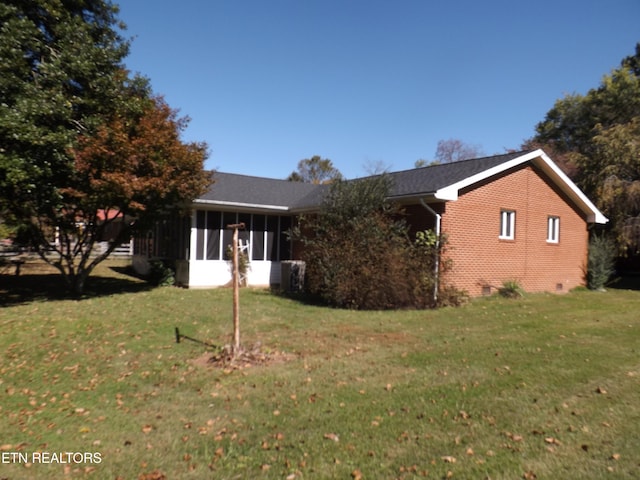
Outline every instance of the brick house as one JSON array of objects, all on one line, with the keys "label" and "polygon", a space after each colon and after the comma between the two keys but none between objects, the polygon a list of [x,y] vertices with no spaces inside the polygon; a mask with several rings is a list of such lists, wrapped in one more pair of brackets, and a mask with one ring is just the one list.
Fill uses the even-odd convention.
[{"label": "brick house", "polygon": [[[584,283],[584,268],[586,264],[589,230],[593,224],[603,224],[608,221],[593,204],[541,149],[495,156],[389,173],[393,185],[390,200],[402,204],[413,231],[430,228],[447,236],[448,244],[447,256],[453,263],[446,282],[477,296],[488,294],[507,280],[516,280],[528,291],[567,291]],[[316,211],[328,186],[216,172],[216,182],[208,193],[195,201],[191,218],[168,221],[145,238],[135,240],[134,267],[143,273],[151,257],[159,257],[175,261],[177,282],[190,287],[211,287],[227,284],[230,280],[229,262],[225,258],[225,247],[230,243],[232,232],[225,225],[242,222],[248,227],[239,236],[251,262],[248,283],[252,285],[280,284],[281,262],[298,257],[286,234],[298,214]]]}]

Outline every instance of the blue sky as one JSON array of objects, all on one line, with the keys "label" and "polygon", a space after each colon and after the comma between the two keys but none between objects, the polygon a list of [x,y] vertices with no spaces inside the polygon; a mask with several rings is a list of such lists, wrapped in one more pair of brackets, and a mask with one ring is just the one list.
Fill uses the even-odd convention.
[{"label": "blue sky", "polygon": [[220,171],[285,179],[301,159],[317,155],[329,159],[348,178],[363,176],[371,167],[383,166],[392,170],[411,169],[417,159],[433,159],[438,141],[453,138],[481,147],[487,155],[519,148],[559,97],[572,93],[583,93],[598,86],[603,76],[619,65],[621,58],[634,53],[635,44],[640,41],[640,0],[548,0],[536,1],[502,0],[384,0],[154,0],[114,0],[120,7],[120,19],[129,26],[125,34],[133,39],[130,56],[124,61],[129,70],[149,76],[155,93],[162,94],[171,106],[192,119],[183,140],[208,142],[210,153],[206,166]]}]

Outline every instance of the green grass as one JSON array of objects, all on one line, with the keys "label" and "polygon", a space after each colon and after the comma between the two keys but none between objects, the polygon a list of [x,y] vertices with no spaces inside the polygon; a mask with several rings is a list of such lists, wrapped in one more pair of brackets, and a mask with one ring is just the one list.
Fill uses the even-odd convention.
[{"label": "green grass", "polygon": [[271,364],[226,371],[193,362],[208,353],[206,347],[190,341],[175,342],[174,328],[191,337],[217,345],[231,342],[232,304],[231,290],[153,289],[105,266],[97,274],[92,294],[78,300],[44,292],[40,286],[48,277],[25,274],[24,282],[5,287],[15,279],[5,276],[0,323],[0,452],[97,452],[103,460],[98,464],[1,463],[0,478],[191,479],[444,478],[633,479],[640,475],[640,318],[640,292],[620,290],[601,292],[580,291],[562,295],[528,295],[515,301],[496,297],[475,300],[465,307],[435,311],[357,312],[310,306],[260,290],[241,290],[241,334],[244,345],[259,342],[279,359]]}]

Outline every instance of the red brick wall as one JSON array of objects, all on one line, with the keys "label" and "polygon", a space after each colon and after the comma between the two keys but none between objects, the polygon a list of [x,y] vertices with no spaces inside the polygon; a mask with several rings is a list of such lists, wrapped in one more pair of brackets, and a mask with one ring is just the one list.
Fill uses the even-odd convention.
[{"label": "red brick wall", "polygon": [[[543,174],[531,166],[523,166],[462,192],[457,201],[446,202],[441,226],[449,240],[448,256],[452,261],[452,268],[447,277],[448,282],[476,297],[483,293],[483,286],[491,286],[491,293],[506,280],[517,280],[524,289],[530,292],[568,290],[584,284],[583,271],[587,256],[588,234],[585,220]],[[515,240],[499,240],[501,209],[515,210]],[[547,218],[551,215],[560,217],[559,244],[547,243]]]}]

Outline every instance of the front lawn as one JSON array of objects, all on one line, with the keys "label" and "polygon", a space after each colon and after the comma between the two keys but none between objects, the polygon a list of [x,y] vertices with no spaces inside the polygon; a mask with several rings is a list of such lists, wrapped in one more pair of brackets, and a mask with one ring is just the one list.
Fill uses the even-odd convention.
[{"label": "front lawn", "polygon": [[4,298],[0,312],[0,479],[54,478],[141,479],[273,479],[513,478],[632,479],[640,475],[640,291],[611,290],[605,293],[584,291],[561,295],[529,295],[522,299],[482,298],[464,307],[432,311],[354,312],[307,305],[260,290],[241,290],[241,338],[244,345],[262,344],[262,352],[271,353],[272,363],[236,369],[213,368],[202,361],[209,347],[185,339],[176,344],[175,331],[211,344],[229,343],[232,331],[231,290],[153,289],[105,266],[97,274],[104,293],[76,300],[46,294],[22,284],[1,291]]}]

